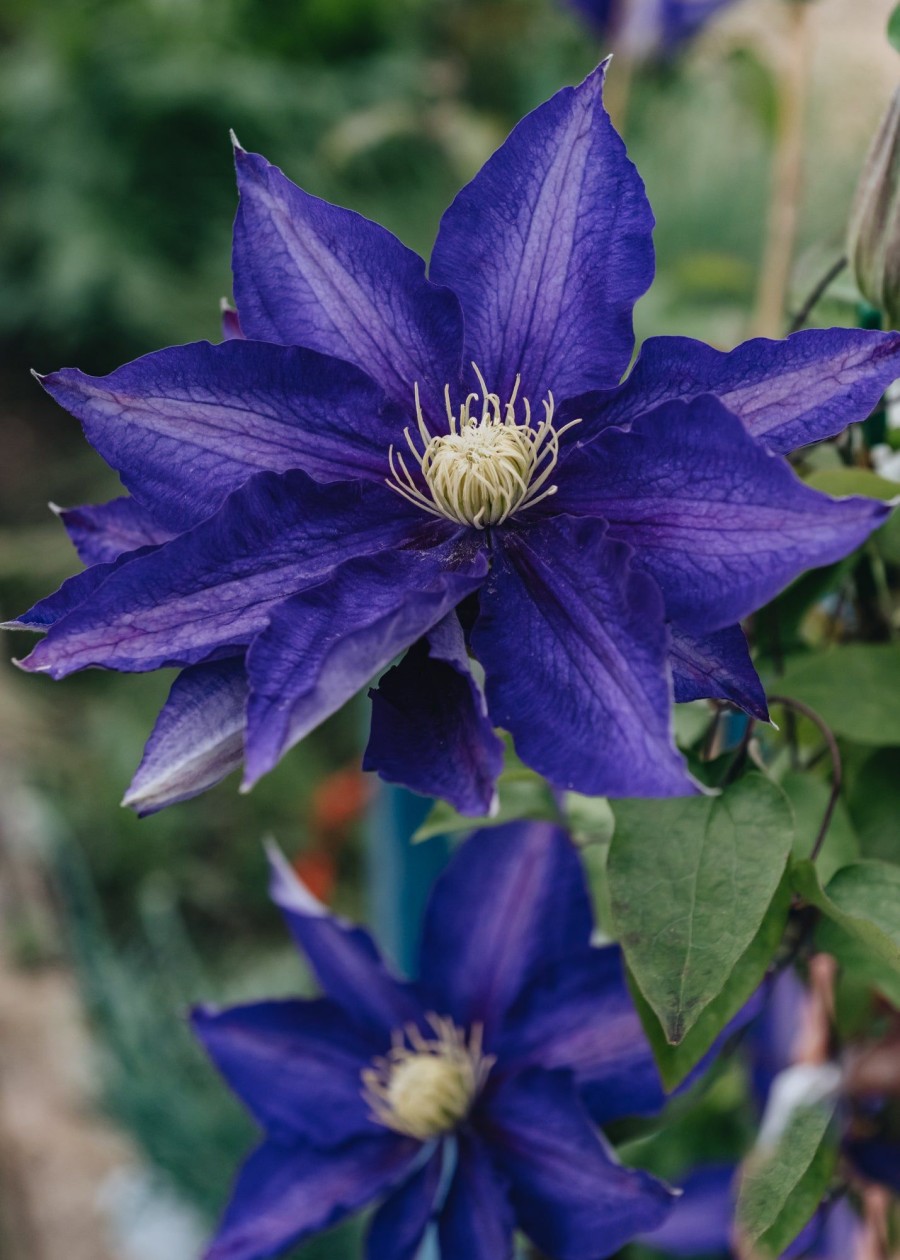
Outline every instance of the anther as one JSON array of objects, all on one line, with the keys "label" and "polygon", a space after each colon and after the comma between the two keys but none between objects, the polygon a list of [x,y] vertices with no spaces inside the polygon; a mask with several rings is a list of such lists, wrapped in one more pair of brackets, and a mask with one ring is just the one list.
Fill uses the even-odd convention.
[{"label": "anther", "polygon": [[[416,479],[403,456],[390,447],[388,485],[421,510],[479,530],[502,523],[514,514],[556,493],[556,485],[546,485],[557,464],[560,436],[581,420],[573,420],[558,430],[553,424],[554,400],[551,392],[543,403],[544,419],[535,424],[528,398],[518,399],[521,378],[517,375],[509,398],[504,404],[498,394],[491,392],[478,366],[472,365],[480,390],[468,393],[457,414],[452,407],[449,384],[444,388],[449,434],[433,436],[425,422],[417,383],[414,392],[418,434],[422,449],[418,448],[410,428],[403,431],[410,451],[417,464],[421,480]],[[522,420],[517,419],[517,403],[521,406]]]},{"label": "anther", "polygon": [[393,1033],[391,1049],[361,1073],[362,1093],[374,1120],[393,1131],[424,1141],[451,1131],[466,1118],[494,1063],[494,1057],[482,1054],[482,1026],[474,1024],[468,1037],[447,1018],[429,1014],[426,1021],[435,1036],[426,1038],[415,1024]]}]

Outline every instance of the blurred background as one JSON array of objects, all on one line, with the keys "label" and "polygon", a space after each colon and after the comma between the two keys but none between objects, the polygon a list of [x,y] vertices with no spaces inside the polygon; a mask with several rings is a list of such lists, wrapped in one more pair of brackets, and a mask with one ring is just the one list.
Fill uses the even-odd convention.
[{"label": "blurred background", "polygon": [[[522,115],[563,84],[579,80],[607,50],[562,0],[3,0],[0,29],[0,621],[29,606],[79,566],[47,501],[68,506],[115,496],[115,479],[83,442],[77,423],[48,401],[28,374],[72,364],[97,374],[162,345],[219,335],[218,302],[230,293],[229,238],[235,203],[228,128],[312,192],[375,217],[427,256],[442,209]],[[19,1260],[191,1260],[223,1200],[237,1159],[252,1139],[249,1125],[190,1042],[182,1015],[190,1000],[292,992],[308,984],[267,906],[261,838],[274,834],[318,894],[355,916],[368,914],[362,820],[370,787],[358,771],[362,716],[351,710],[332,720],[246,798],[232,780],[200,798],[140,822],[118,806],[171,679],[92,673],[57,684],[0,668],[0,1257]],[[739,0],[674,65],[612,69],[614,103],[657,215],[658,281],[637,312],[639,335],[679,332],[727,347],[756,331],[778,335],[822,272],[840,255],[852,190],[871,134],[897,82],[898,58],[884,37],[892,0],[814,0],[805,19],[810,90],[802,108],[805,160],[793,197],[797,226],[783,302],[766,290],[767,224],[784,76],[790,74],[792,5],[786,0]],[[816,313],[817,322],[854,323],[858,299],[850,278],[842,278]],[[706,1146],[743,1122],[726,1072]],[[356,1255],[355,1226],[304,1250],[308,1257]],[[3,636],[3,660],[26,654],[28,636]],[[678,1141],[701,1141],[683,1124]]]}]

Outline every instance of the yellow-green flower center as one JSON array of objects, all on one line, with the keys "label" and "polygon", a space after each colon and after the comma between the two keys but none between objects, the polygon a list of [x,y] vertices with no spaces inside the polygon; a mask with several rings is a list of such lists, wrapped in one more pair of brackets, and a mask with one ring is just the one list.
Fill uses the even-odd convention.
[{"label": "yellow-green flower center", "polygon": [[395,1031],[389,1053],[375,1060],[361,1075],[363,1096],[375,1120],[396,1132],[424,1141],[451,1131],[466,1118],[494,1062],[494,1057],[482,1054],[482,1026],[474,1025],[468,1037],[447,1018],[429,1015],[427,1020],[435,1036],[426,1038],[415,1025]]},{"label": "yellow-green flower center", "polygon": [[524,507],[531,506],[555,493],[557,486],[547,484],[558,461],[560,435],[579,421],[575,419],[557,430],[553,424],[554,401],[551,393],[543,403],[544,419],[533,423],[529,399],[522,398],[517,406],[519,376],[507,403],[489,391],[480,370],[473,364],[481,390],[468,395],[457,413],[453,411],[448,385],[444,391],[450,433],[433,437],[425,423],[416,386],[415,397],[420,450],[408,428],[404,434],[422,478],[418,482],[408,467],[403,454],[388,451],[391,476],[386,484],[422,510],[458,523],[481,529],[501,523]]}]

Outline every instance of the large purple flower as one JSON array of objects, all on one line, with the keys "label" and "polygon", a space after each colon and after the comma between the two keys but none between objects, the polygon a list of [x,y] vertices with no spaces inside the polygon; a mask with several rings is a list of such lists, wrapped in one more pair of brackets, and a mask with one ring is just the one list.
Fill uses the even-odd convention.
[{"label": "large purple flower", "polygon": [[736,0],[568,0],[603,37],[632,57],[670,57],[697,34],[719,11],[733,4]]},{"label": "large purple flower", "polygon": [[671,1207],[671,1192],[646,1174],[621,1168],[594,1124],[658,1109],[664,1100],[653,1060],[625,985],[620,951],[590,946],[592,911],[580,859],[568,836],[548,823],[518,823],[477,834],[462,846],[436,884],[426,914],[416,983],[401,982],[386,968],[368,934],[333,917],[298,881],[282,858],[275,858],[272,892],[325,994],[316,1000],[272,1002],[194,1014],[195,1028],[223,1075],[267,1133],[244,1167],[207,1260],[260,1260],[330,1225],[374,1200],[382,1201],[368,1232],[367,1260],[397,1260],[415,1256],[430,1224],[435,1224],[445,1260],[509,1260],[516,1224],[553,1260],[598,1260],[615,1252],[630,1238],[661,1223]]},{"label": "large purple flower", "polygon": [[98,379],[67,368],[42,379],[46,389],[82,421],[88,440],[119,473],[132,497],[62,514],[88,569],[21,618],[19,625],[48,631],[23,666],[58,678],[91,665],[130,671],[182,667],[126,800],[144,813],[202,790],[245,759],[247,786],[403,651],[377,690],[366,767],[476,815],[489,809],[502,754],[495,727],[510,731],[521,758],[555,785],[596,795],[669,796],[695,790],[670,736],[671,701],[721,696],[764,718],[766,702],[738,623],[806,569],[847,555],[885,518],[887,507],[857,497],[834,501],[803,486],[781,455],[834,434],[865,416],[900,369],[900,335],[838,329],[800,333],[784,342],[752,341],[727,354],[684,338],[652,338],[622,384],[633,350],[632,307],[653,276],[652,215],[640,180],[602,107],[603,66],[578,87],[564,89],[525,119],[444,214],[427,279],[422,261],[379,226],[304,193],[260,157],[236,149],[241,196],[233,250],[239,322],[229,315],[227,342],[163,349]]}]

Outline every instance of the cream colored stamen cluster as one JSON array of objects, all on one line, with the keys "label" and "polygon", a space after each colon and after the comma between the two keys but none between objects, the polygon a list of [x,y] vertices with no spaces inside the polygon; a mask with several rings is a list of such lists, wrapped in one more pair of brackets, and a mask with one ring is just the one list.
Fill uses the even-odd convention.
[{"label": "cream colored stamen cluster", "polygon": [[409,469],[403,455],[389,448],[390,478],[386,483],[409,501],[428,513],[480,529],[503,523],[511,515],[556,493],[557,486],[547,484],[558,461],[560,436],[581,420],[574,420],[557,430],[553,425],[554,403],[552,392],[543,403],[544,420],[533,423],[529,400],[520,399],[521,419],[517,418],[517,397],[521,378],[517,375],[510,399],[504,404],[498,395],[490,392],[478,367],[472,364],[482,391],[469,393],[456,415],[451,404],[449,385],[444,390],[450,434],[432,436],[424,420],[417,385],[414,394],[421,451],[417,446],[408,427],[405,438],[426,485],[424,491]]},{"label": "cream colored stamen cluster", "polygon": [[426,1019],[435,1037],[426,1037],[414,1024],[393,1033],[391,1049],[361,1073],[362,1093],[374,1120],[396,1132],[424,1141],[452,1130],[467,1116],[495,1061],[494,1057],[484,1055],[482,1049],[482,1026],[475,1024],[468,1036],[449,1019],[431,1014]]}]

